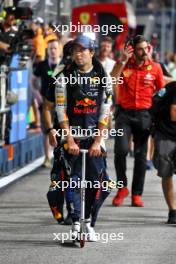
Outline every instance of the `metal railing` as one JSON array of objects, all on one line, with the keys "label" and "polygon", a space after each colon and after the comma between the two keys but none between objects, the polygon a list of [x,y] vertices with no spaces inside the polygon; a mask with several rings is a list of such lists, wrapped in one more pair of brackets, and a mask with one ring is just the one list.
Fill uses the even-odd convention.
[{"label": "metal railing", "polygon": [[10,111],[10,107],[7,106],[7,101],[6,97],[7,91],[7,66],[3,65],[0,68],[0,146],[4,145],[5,141],[6,122],[8,112]]}]

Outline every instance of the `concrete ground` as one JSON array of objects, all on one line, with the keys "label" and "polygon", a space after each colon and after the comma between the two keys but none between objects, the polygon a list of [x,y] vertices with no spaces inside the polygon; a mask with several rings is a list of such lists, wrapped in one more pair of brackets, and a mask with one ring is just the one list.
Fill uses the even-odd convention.
[{"label": "concrete ground", "polygon": [[[88,242],[82,250],[78,245],[68,241],[64,243],[55,239],[53,233],[68,233],[71,227],[67,226],[58,225],[51,215],[47,202],[46,195],[49,184],[49,170],[40,167],[39,169],[9,186],[0,192],[0,264],[56,264],[87,264],[104,263],[118,264],[160,264],[164,263],[169,264],[176,264],[176,230],[174,226],[167,226],[165,223],[167,219],[167,208],[162,195],[160,180],[156,175],[155,170],[147,172],[144,196],[145,208],[136,208],[130,207],[130,196],[125,200],[125,204],[119,208],[111,207],[112,198],[115,193],[114,189],[109,196],[100,212],[98,221],[96,227],[96,232],[100,232],[101,240],[95,243]],[[113,179],[115,179],[115,174],[113,160],[112,141],[108,143],[108,150],[109,172]],[[128,158],[128,171],[129,183],[131,181],[133,162],[133,158]],[[108,238],[112,233],[116,234],[116,240]],[[117,239],[121,237],[123,232],[123,240]],[[108,237],[107,243],[104,241]]]}]

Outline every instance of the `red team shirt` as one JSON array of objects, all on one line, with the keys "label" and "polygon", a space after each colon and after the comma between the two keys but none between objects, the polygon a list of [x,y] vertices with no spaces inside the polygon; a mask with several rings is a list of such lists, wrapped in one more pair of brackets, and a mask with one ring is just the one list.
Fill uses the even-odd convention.
[{"label": "red team shirt", "polygon": [[132,109],[136,110],[145,109],[149,109],[152,105],[152,98],[155,90],[160,90],[165,85],[163,77],[163,73],[160,64],[156,63],[151,60],[146,60],[143,65],[139,67],[135,62],[134,59],[130,59],[123,70],[121,77],[123,77],[123,84],[118,85],[118,97],[117,102],[122,108],[127,109]]}]

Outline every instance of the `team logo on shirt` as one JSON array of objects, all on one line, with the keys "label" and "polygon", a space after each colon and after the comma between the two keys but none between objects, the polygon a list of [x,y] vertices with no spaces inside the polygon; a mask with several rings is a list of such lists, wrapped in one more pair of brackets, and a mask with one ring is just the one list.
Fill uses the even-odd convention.
[{"label": "team logo on shirt", "polygon": [[63,95],[57,95],[56,100],[56,104],[60,105],[65,103],[65,96]]},{"label": "team logo on shirt", "polygon": [[90,84],[95,84],[99,85],[100,83],[100,78],[97,76],[93,77],[91,77],[90,82]]},{"label": "team logo on shirt", "polygon": [[77,100],[76,102],[76,106],[74,108],[74,113],[79,114],[85,114],[96,113],[97,109],[97,105],[96,100],[92,100],[88,98],[85,98],[81,100]]},{"label": "team logo on shirt", "polygon": [[144,77],[144,86],[150,86],[154,79],[152,75],[153,74],[147,73]]},{"label": "team logo on shirt", "polygon": [[146,74],[144,78],[147,80],[153,80],[153,76],[149,73],[147,74]]},{"label": "team logo on shirt", "polygon": [[152,65],[148,65],[147,68],[148,71],[152,70]]},{"label": "team logo on shirt", "polygon": [[77,100],[76,102],[76,106],[85,106],[83,107],[90,106],[96,106],[97,104],[96,105],[96,100],[92,100],[88,98],[84,98],[83,100]]}]

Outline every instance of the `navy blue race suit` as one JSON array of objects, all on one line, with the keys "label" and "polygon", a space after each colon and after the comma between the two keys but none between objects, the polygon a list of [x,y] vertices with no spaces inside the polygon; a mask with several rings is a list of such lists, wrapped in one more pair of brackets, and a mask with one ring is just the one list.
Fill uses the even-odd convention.
[{"label": "navy blue race suit", "polygon": [[[69,69],[69,70],[61,72],[57,77],[57,81],[55,89],[55,98],[56,110],[59,123],[65,121],[69,121],[69,127],[78,132],[81,128],[81,132],[86,129],[92,134],[94,132],[98,130],[98,123],[107,124],[110,110],[112,88],[110,80],[105,73],[102,66],[94,59],[92,68],[89,72],[85,73],[80,72],[74,63]],[[106,160],[104,156],[98,157],[89,157],[87,154],[86,161],[86,165],[87,169],[86,174],[86,181],[92,181],[92,186],[86,188],[86,202],[85,215],[87,219],[92,215],[92,225],[94,227],[98,212],[104,200],[110,192],[101,185],[101,181],[109,182],[109,178],[106,171]],[[81,154],[76,157],[65,152],[65,159],[71,168],[69,177],[75,182],[78,182],[81,178]],[[79,220],[80,214],[80,192],[79,187],[72,189],[72,218],[74,222]],[[89,149],[94,140],[91,136],[85,139],[76,141],[81,148]],[[67,85],[65,77],[70,78],[75,76],[76,83],[71,85],[70,81]],[[61,179],[61,175],[57,173],[57,177],[56,181]],[[84,77],[86,81],[81,83],[79,82],[82,77]],[[59,192],[62,189],[57,188]],[[83,136],[84,133],[80,135]]]}]

